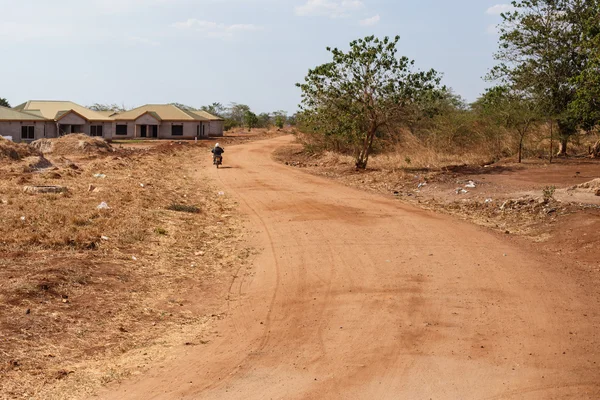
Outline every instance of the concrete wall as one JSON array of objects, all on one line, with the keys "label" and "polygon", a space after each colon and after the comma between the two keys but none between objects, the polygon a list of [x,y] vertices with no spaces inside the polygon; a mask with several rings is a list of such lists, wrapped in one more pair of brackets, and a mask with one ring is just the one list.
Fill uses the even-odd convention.
[{"label": "concrete wall", "polygon": [[34,121],[30,122],[24,121],[23,122],[17,121],[0,121],[0,136],[12,136],[14,142],[21,142],[21,126],[34,126],[35,130],[35,140],[40,139],[46,137],[54,137],[47,135],[53,133],[52,128],[53,123],[46,122],[42,121]]},{"label": "concrete wall", "polygon": [[135,121],[136,124],[141,125],[160,125],[160,121],[156,120],[152,115],[148,114],[144,114]]},{"label": "concrete wall", "polygon": [[[181,123],[177,122],[163,122],[159,128],[159,138],[164,139],[170,139],[174,140],[181,139],[192,139],[196,137],[198,131],[198,127],[201,127],[201,122],[185,122]],[[172,125],[183,125],[183,136],[172,136]]]},{"label": "concrete wall", "polygon": [[223,136],[224,132],[224,121],[211,121],[210,124],[210,131],[209,135],[212,136]]},{"label": "concrete wall", "polygon": [[59,124],[66,125],[86,125],[87,121],[78,115],[72,112],[66,115],[58,121]]}]

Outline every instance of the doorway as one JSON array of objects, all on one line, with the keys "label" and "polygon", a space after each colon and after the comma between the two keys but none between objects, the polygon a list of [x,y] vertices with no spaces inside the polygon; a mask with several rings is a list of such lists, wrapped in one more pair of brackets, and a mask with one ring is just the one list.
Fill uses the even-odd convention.
[{"label": "doorway", "polygon": [[141,125],[140,128],[140,137],[145,138],[147,137],[147,125]]}]

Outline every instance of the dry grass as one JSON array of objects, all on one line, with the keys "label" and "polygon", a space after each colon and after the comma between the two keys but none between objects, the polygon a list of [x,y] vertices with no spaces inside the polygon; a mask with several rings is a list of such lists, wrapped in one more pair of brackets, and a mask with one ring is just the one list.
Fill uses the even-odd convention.
[{"label": "dry grass", "polygon": [[[2,166],[0,185],[0,374],[0,398],[23,399],[74,399],[93,393],[98,386],[143,370],[145,365],[163,354],[165,346],[179,345],[204,335],[205,327],[222,312],[215,308],[229,276],[246,262],[251,251],[243,248],[243,234],[234,212],[236,204],[209,185],[196,168],[206,151],[192,145],[180,146],[165,144],[148,151],[87,152],[87,158],[49,158],[55,167],[42,171],[24,172],[24,161],[15,161]],[[23,191],[23,185],[59,185],[68,187],[68,192],[60,194],[28,194]],[[168,209],[171,204],[201,208],[203,213],[176,212]],[[110,209],[97,209],[103,201]],[[105,174],[105,178],[93,177],[97,173]]]}]

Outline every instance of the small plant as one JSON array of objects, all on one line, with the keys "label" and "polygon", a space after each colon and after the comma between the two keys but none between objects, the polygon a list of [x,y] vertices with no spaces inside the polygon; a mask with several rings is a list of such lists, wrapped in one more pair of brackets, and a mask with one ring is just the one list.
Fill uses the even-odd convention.
[{"label": "small plant", "polygon": [[407,165],[410,165],[412,161],[410,157],[406,156],[404,161],[405,161]]},{"label": "small plant", "polygon": [[554,186],[547,186],[542,190],[544,200],[545,202],[549,202],[549,201],[554,199],[554,195],[556,190],[556,187]]},{"label": "small plant", "polygon": [[181,212],[194,213],[200,213],[200,209],[198,207],[175,203],[173,203],[166,209],[173,211]]},{"label": "small plant", "polygon": [[158,228],[155,228],[154,232],[159,235],[163,235],[164,236],[168,234],[167,230],[161,227],[156,227]]}]

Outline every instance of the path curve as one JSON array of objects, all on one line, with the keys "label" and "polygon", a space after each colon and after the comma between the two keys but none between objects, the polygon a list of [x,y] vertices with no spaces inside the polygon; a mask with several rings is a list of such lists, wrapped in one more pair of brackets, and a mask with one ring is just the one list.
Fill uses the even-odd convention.
[{"label": "path curve", "polygon": [[290,136],[229,147],[225,155],[225,169],[209,170],[222,190],[239,200],[261,252],[250,271],[240,271],[230,288],[228,317],[217,324],[218,337],[206,346],[177,349],[177,359],[98,396],[104,399],[535,399],[600,398],[600,357],[598,350],[598,299],[588,296],[549,261],[482,228],[408,206],[393,199],[352,189],[274,162],[270,155],[276,147],[292,142]]}]

